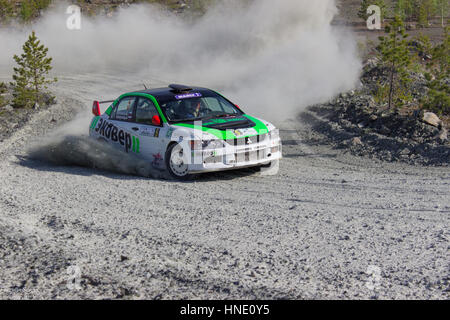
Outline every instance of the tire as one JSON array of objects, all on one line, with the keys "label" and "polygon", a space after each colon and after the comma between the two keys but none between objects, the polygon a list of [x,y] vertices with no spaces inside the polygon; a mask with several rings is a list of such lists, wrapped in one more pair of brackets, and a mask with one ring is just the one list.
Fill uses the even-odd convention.
[{"label": "tire", "polygon": [[166,152],[165,159],[166,167],[169,173],[174,179],[183,181],[187,180],[191,180],[194,176],[194,175],[188,173],[188,165],[184,163],[182,159],[183,151],[182,147],[179,144],[175,143],[170,145]]}]

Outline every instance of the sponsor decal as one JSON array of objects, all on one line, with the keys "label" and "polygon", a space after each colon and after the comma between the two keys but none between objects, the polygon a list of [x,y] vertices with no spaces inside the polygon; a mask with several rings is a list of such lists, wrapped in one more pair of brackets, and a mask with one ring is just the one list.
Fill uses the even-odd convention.
[{"label": "sponsor decal", "polygon": [[166,134],[166,138],[171,138],[173,133],[175,130],[174,128],[169,128]]},{"label": "sponsor decal", "polygon": [[144,136],[154,136],[155,132],[155,129],[153,128],[144,127],[140,132],[141,135]]},{"label": "sponsor decal", "polygon": [[131,150],[136,153],[139,153],[140,145],[140,139],[119,128],[113,124],[107,121],[102,118],[101,117],[95,130],[98,134],[113,142],[117,142],[124,147],[127,154]]},{"label": "sponsor decal", "polygon": [[175,97],[177,100],[184,99],[193,98],[202,97],[202,94],[200,93],[187,93],[189,94],[176,95]]},{"label": "sponsor decal", "polygon": [[235,137],[240,137],[246,135],[253,135],[257,134],[257,131],[255,129],[251,128],[249,129],[238,129],[233,131],[233,133],[237,136]]},{"label": "sponsor decal", "polygon": [[154,159],[152,162],[152,166],[156,167],[160,167],[162,163],[163,158],[159,152],[158,154],[154,154],[152,155]]},{"label": "sponsor decal", "polygon": [[160,129],[160,128],[143,127],[140,132],[140,135],[144,136],[153,137],[159,137]]}]

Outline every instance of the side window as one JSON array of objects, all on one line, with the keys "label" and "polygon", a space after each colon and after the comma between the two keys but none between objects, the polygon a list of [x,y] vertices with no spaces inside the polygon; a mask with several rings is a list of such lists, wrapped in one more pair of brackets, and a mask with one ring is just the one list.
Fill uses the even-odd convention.
[{"label": "side window", "polygon": [[204,102],[205,100],[210,110],[214,112],[215,111],[223,111],[223,107],[222,109],[220,102],[215,98],[211,97],[208,97],[204,98]]},{"label": "side window", "polygon": [[140,97],[137,104],[136,109],[136,121],[137,123],[148,124],[152,125],[152,120],[153,116],[158,115],[159,115],[155,106],[152,101],[148,99]]},{"label": "side window", "polygon": [[127,121],[133,121],[133,109],[134,103],[136,99],[135,97],[126,97],[121,100],[120,101],[115,109],[112,114],[112,119],[114,120]]}]

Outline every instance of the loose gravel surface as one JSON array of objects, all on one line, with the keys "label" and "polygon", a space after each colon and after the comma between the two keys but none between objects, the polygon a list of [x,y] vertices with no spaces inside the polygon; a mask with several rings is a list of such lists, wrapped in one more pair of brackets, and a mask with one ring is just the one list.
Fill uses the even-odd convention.
[{"label": "loose gravel surface", "polygon": [[[88,114],[93,98],[107,99],[137,87],[141,80],[129,76],[126,80],[106,75],[63,76],[55,89],[58,104],[40,112],[25,126],[0,144],[0,298],[41,299],[102,298],[143,299],[338,299],[449,299],[450,257],[449,251],[450,171],[448,167],[413,166],[358,157],[316,142],[320,139],[307,123],[293,120],[281,124],[284,156],[278,175],[264,176],[253,169],[202,175],[196,181],[183,183],[159,178],[149,178],[79,166],[62,166],[29,158],[28,146],[82,111]],[[112,96],[98,97],[99,91]]]}]

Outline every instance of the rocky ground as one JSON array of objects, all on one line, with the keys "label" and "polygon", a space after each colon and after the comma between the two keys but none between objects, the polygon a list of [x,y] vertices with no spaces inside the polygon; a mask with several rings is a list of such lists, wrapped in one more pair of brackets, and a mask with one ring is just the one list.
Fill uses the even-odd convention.
[{"label": "rocky ground", "polygon": [[32,108],[14,108],[11,106],[12,96],[12,86],[2,83],[0,94],[0,142],[11,136],[14,132],[23,127],[26,123],[32,119],[33,115],[42,110],[48,109],[52,105],[55,103],[54,99],[49,94],[45,94],[43,98],[43,103],[37,104]]},{"label": "rocky ground", "polygon": [[[378,159],[389,162],[399,161],[415,165],[426,165],[449,166],[450,162],[450,142],[448,138],[448,124],[440,119],[433,113],[411,106],[400,109],[389,109],[376,103],[372,95],[374,87],[381,77],[385,77],[377,64],[373,59],[365,66],[361,81],[361,87],[357,90],[342,94],[333,100],[325,104],[313,106],[299,117],[314,124],[314,130],[322,134],[322,141],[337,148],[346,150],[355,155]],[[416,103],[427,91],[424,76],[420,74],[414,74],[412,85]]]},{"label": "rocky ground", "polygon": [[[126,87],[134,87],[143,80],[133,75],[89,74],[70,74],[59,77],[60,81],[52,88],[57,96],[57,104],[25,116],[28,121],[10,120],[1,123],[8,131],[0,140],[0,299],[444,299],[450,299],[450,256],[449,252],[450,198],[449,144],[444,138],[442,124],[428,125],[422,113],[381,110],[363,88],[342,95],[326,104],[314,106],[294,119],[280,123],[284,157],[278,175],[264,176],[252,169],[202,175],[193,182],[178,182],[159,177],[144,177],[131,165],[124,167],[110,154],[95,153],[95,160],[102,160],[103,166],[92,167],[92,149],[85,142],[92,100],[117,96]],[[168,83],[156,82],[148,86],[160,86]],[[364,75],[370,77],[370,67]]]},{"label": "rocky ground", "polygon": [[70,120],[82,116],[75,124],[81,140],[89,124],[89,103],[101,92],[119,92],[123,86],[132,86],[141,79],[131,77],[87,74],[62,77],[55,88],[58,104],[35,115],[29,122],[0,144],[0,298],[53,299],[81,298],[86,299],[357,299],[449,299],[449,191],[450,172],[447,167],[413,166],[399,162],[391,163],[365,157],[357,157],[323,143],[323,134],[314,129],[314,122],[297,119],[280,124],[284,156],[277,176],[261,176],[252,169],[203,175],[194,182],[183,183],[157,178],[146,178],[130,174],[118,167],[102,170],[73,164],[41,162],[29,156],[29,145],[35,141],[44,153],[59,147],[51,141],[59,141],[66,133],[74,134]]}]

